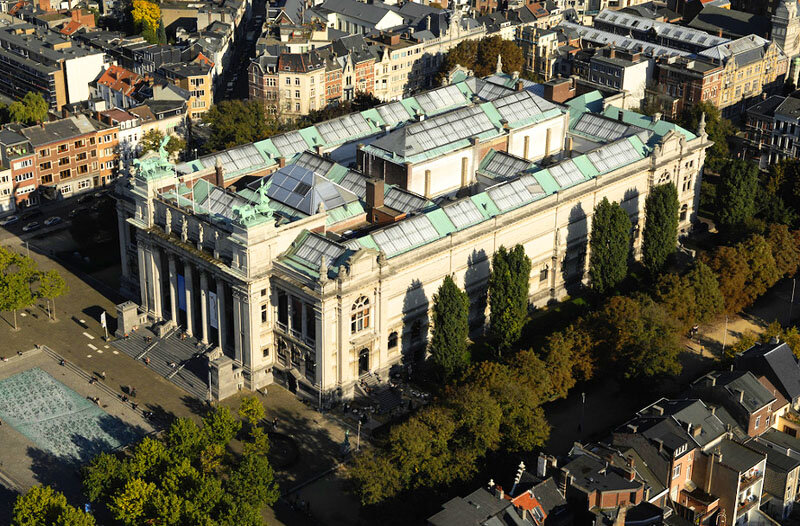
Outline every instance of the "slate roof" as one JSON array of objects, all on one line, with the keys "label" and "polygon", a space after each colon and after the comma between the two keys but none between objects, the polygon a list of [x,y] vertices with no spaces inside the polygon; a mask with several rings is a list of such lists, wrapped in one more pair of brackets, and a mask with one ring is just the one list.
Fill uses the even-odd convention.
[{"label": "slate roof", "polygon": [[778,95],[774,95],[748,108],[746,112],[773,118],[776,110],[786,98]]},{"label": "slate roof", "polygon": [[719,451],[722,455],[721,463],[742,473],[747,471],[755,466],[764,459],[765,455],[728,439],[723,439],[715,449]]},{"label": "slate roof", "polygon": [[381,4],[370,4],[353,0],[324,0],[326,1],[316,8],[321,11],[333,12],[368,22],[374,25],[380,22],[388,13],[392,11],[389,7]]},{"label": "slate roof", "polygon": [[760,453],[767,455],[767,466],[776,471],[787,473],[795,469],[800,466],[800,460],[795,459],[784,454],[776,450],[754,440],[747,443],[747,446],[755,450]]},{"label": "slate roof", "polygon": [[81,136],[107,127],[106,126],[83,115],[78,115],[55,121],[46,123],[39,125],[24,128],[20,131],[31,143],[34,147]]},{"label": "slate roof", "polygon": [[[532,524],[528,521],[522,521],[514,510],[510,501],[498,498],[481,488],[465,497],[456,497],[443,504],[443,510],[428,518],[428,524],[435,526],[468,526],[497,525]],[[489,520],[498,517],[503,517],[504,522],[489,522]],[[516,520],[511,516],[515,516]]]},{"label": "slate roof", "polygon": [[[751,372],[738,370],[740,371],[718,371],[712,372],[695,382],[696,385],[712,389],[710,382],[714,381],[717,388],[725,390],[728,397],[736,402],[741,404],[748,413],[754,413],[773,402],[775,398],[758,380]],[[739,391],[743,392],[741,402],[739,402]]]},{"label": "slate roof", "polygon": [[792,436],[773,428],[766,431],[754,440],[765,445],[775,445],[785,449],[791,450],[792,453],[796,455],[800,454],[800,439]]},{"label": "slate roof", "polygon": [[738,38],[752,34],[764,37],[769,37],[770,23],[768,19],[758,15],[715,6],[705,6],[687,26],[715,34],[720,28],[727,37]]},{"label": "slate roof", "polygon": [[796,119],[800,118],[800,99],[793,96],[790,96],[785,98],[779,106],[774,111],[775,115],[780,115],[792,119]]},{"label": "slate roof", "polygon": [[744,370],[748,370],[757,376],[764,376],[790,401],[794,401],[800,398],[800,365],[792,350],[785,342],[771,343],[757,344],[735,357],[735,368]]},{"label": "slate roof", "polygon": [[642,487],[641,482],[628,480],[613,469],[608,469],[606,463],[584,454],[576,456],[563,466],[573,477],[573,485],[579,487],[588,492],[598,491],[602,492],[615,491],[634,491]]}]

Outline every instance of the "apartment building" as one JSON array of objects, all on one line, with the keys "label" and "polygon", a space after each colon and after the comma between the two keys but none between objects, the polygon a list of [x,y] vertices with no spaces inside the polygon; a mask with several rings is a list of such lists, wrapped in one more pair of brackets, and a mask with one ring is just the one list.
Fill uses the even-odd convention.
[{"label": "apartment building", "polygon": [[92,49],[84,48],[68,38],[54,32],[36,27],[11,16],[0,14],[0,93],[13,98],[21,98],[29,91],[41,93],[49,105],[51,110],[58,112],[64,105],[84,101],[90,98],[89,84],[104,70],[105,58],[103,53]]},{"label": "apartment building", "polygon": [[367,3],[354,0],[326,0],[320,5],[315,7],[315,11],[326,17],[326,23],[331,27],[350,34],[366,34],[376,30],[385,30],[402,25],[405,21],[402,15],[392,6],[380,1]]},{"label": "apartment building", "polygon": [[651,61],[640,53],[618,50],[614,46],[584,50],[571,53],[562,54],[560,58],[559,71],[563,74],[574,75],[594,85],[599,89],[611,89],[625,93],[623,108],[637,110],[641,108],[645,98],[647,85],[652,68]]},{"label": "apartment building", "polygon": [[4,216],[13,213],[16,209],[16,205],[13,190],[13,181],[11,173],[11,168],[0,164],[0,216]]},{"label": "apartment building", "polygon": [[326,73],[325,62],[318,52],[313,51],[305,54],[281,54],[278,60],[277,79],[279,95],[279,101],[278,112],[281,117],[287,119],[295,119],[307,114],[311,111],[323,108],[326,104]]},{"label": "apartment building", "polygon": [[116,65],[110,65],[91,85],[94,97],[102,98],[110,108],[116,107],[125,109],[140,104],[135,96],[138,90],[147,80],[146,78],[126,69]]},{"label": "apartment building", "polygon": [[123,173],[127,173],[132,164],[133,160],[137,158],[140,150],[139,143],[143,136],[142,129],[139,117],[122,109],[114,108],[98,113],[98,119],[105,124],[118,128],[118,152],[119,168]]},{"label": "apartment building", "polygon": [[213,102],[214,63],[200,52],[193,60],[184,64],[169,64],[161,67],[156,71],[170,82],[190,93],[188,101],[188,118],[196,119],[209,110]]},{"label": "apartment building", "polygon": [[118,170],[117,159],[118,127],[107,125],[81,114],[59,120],[28,127],[8,126],[3,130],[4,134],[1,139],[6,150],[17,148],[17,157],[10,162],[17,205],[30,206],[38,203],[40,198],[56,199],[84,192],[108,184],[116,177]]},{"label": "apartment building", "polygon": [[[16,207],[24,207],[36,205],[39,201],[38,193],[35,193],[37,186],[34,164],[36,156],[32,147],[24,136],[7,127],[0,130],[0,165],[10,168],[10,182],[12,186],[13,201]],[[3,184],[7,186],[8,182]]]},{"label": "apartment building", "polygon": [[722,88],[722,66],[710,62],[682,56],[676,56],[658,60],[654,69],[653,84],[648,90],[648,99],[656,104],[664,114],[674,118],[693,105],[699,102],[706,102],[717,105]]},{"label": "apartment building", "polygon": [[785,159],[793,159],[800,156],[800,93],[796,92],[787,97],[774,95],[748,108],[746,112],[745,129],[745,155],[759,164],[760,168],[765,170],[773,164]]}]

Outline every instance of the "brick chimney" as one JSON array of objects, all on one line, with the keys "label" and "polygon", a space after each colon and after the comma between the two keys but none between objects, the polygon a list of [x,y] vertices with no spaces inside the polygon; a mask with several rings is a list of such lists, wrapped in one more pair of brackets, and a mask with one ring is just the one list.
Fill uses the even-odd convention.
[{"label": "brick chimney", "polygon": [[365,199],[368,207],[370,210],[384,206],[384,181],[379,178],[372,178],[367,180],[366,185],[366,195]]},{"label": "brick chimney", "polygon": [[281,168],[285,167],[286,163],[286,161],[285,157],[281,156],[277,158],[279,168]]},{"label": "brick chimney", "polygon": [[220,188],[224,188],[224,169],[221,162],[220,157],[218,156],[215,163],[215,171],[214,184]]},{"label": "brick chimney", "polygon": [[522,80],[517,80],[515,84],[515,91],[520,92],[523,90],[524,84]]},{"label": "brick chimney", "polygon": [[627,461],[627,468],[625,471],[625,478],[629,481],[633,481],[635,478],[634,459],[632,458],[628,458]]}]

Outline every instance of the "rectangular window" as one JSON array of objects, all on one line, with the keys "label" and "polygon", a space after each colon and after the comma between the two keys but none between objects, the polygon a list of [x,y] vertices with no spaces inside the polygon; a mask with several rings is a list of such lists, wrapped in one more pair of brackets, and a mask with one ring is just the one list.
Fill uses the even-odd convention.
[{"label": "rectangular window", "polygon": [[261,320],[262,324],[268,323],[267,322],[267,311],[268,305],[269,304],[265,303],[261,305]]},{"label": "rectangular window", "polygon": [[303,311],[302,309],[303,305],[301,301],[295,297],[291,297],[291,330],[302,334],[302,321]]},{"label": "rectangular window", "polygon": [[75,148],[80,148],[84,147],[85,143],[83,140],[77,140],[79,141],[75,141],[74,146],[75,144]]},{"label": "rectangular window", "polygon": [[63,180],[64,179],[66,179],[70,177],[70,170],[68,169],[66,170],[62,170],[59,174],[59,178]]},{"label": "rectangular window", "polygon": [[48,162],[40,163],[39,169],[43,171],[50,170],[52,166],[51,162],[49,160]]},{"label": "rectangular window", "polygon": [[673,479],[679,477],[681,472],[681,466],[680,464],[673,466]]},{"label": "rectangular window", "polygon": [[70,158],[68,157],[63,157],[61,158],[60,158],[58,163],[60,167],[61,166],[62,166],[70,164]]},{"label": "rectangular window", "polygon": [[69,147],[67,144],[60,144],[58,147],[58,152],[61,153],[68,151]]},{"label": "rectangular window", "polygon": [[316,336],[316,316],[314,307],[310,304],[305,304],[307,328],[306,335],[310,340],[315,340]]},{"label": "rectangular window", "polygon": [[278,323],[286,327],[288,324],[288,297],[286,293],[282,291],[278,291]]},{"label": "rectangular window", "polygon": [[32,166],[34,160],[30,159],[26,159],[28,160],[21,161],[13,164],[13,168],[15,169],[19,169],[28,167]]},{"label": "rectangular window", "polygon": [[41,184],[47,184],[52,183],[53,179],[53,178],[52,174],[48,174],[41,177]]},{"label": "rectangular window", "polygon": [[44,157],[50,156],[49,155],[49,149],[43,149],[39,151],[39,156]]},{"label": "rectangular window", "polygon": [[72,192],[72,188],[71,184],[66,184],[61,187],[61,193],[64,195],[70,194]]},{"label": "rectangular window", "polygon": [[84,189],[91,187],[91,181],[89,180],[78,181],[78,188],[79,190]]},{"label": "rectangular window", "polygon": [[80,174],[84,174],[88,173],[88,165],[82,165],[78,167],[78,173]]},{"label": "rectangular window", "polygon": [[17,183],[33,179],[34,175],[33,172],[25,172],[27,173],[19,174],[15,176],[15,180]]},{"label": "rectangular window", "polygon": [[761,415],[757,416],[755,420],[754,427],[756,429],[758,429],[760,425]]},{"label": "rectangular window", "polygon": [[82,152],[76,155],[76,161],[82,161],[87,159],[87,154],[86,152]]}]

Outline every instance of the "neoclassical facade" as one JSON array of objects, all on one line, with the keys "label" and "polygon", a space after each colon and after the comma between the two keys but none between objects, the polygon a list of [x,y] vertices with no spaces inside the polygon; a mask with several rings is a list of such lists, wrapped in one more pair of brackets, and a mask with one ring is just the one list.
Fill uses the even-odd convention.
[{"label": "neoclassical facade", "polygon": [[[142,161],[128,185],[120,190],[119,211],[124,270],[137,282],[141,307],[154,321],[178,325],[209,346],[213,396],[222,399],[242,388],[255,389],[277,381],[305,395],[352,396],[359,378],[370,371],[384,375],[394,365],[422,357],[426,349],[432,298],[445,276],[450,275],[470,294],[470,324],[478,332],[487,322],[487,283],[492,255],[500,246],[522,245],[533,263],[530,279],[530,302],[538,307],[563,296],[586,281],[592,212],[602,198],[621,203],[632,220],[633,253],[638,254],[644,220],[644,201],[654,184],[675,183],[680,201],[680,230],[687,231],[695,218],[706,148],[711,147],[703,125],[694,133],[667,122],[607,106],[597,92],[578,97],[563,107],[512,91],[490,101],[474,101],[481,111],[468,113],[478,137],[467,141],[453,130],[449,113],[400,128],[404,134],[358,147],[357,161],[392,160],[399,138],[412,162],[428,163],[428,188],[458,189],[438,196],[417,194],[415,185],[385,179],[363,166],[348,168],[320,152],[299,152],[267,174],[259,172],[231,183],[219,158],[213,170],[177,168],[154,157]],[[502,141],[523,125],[544,126],[551,144],[535,143],[548,157],[534,159],[532,141]],[[434,160],[471,151],[467,170],[436,170]],[[520,118],[513,122],[501,116],[509,100]],[[125,257],[135,250],[136,260]]]}]

